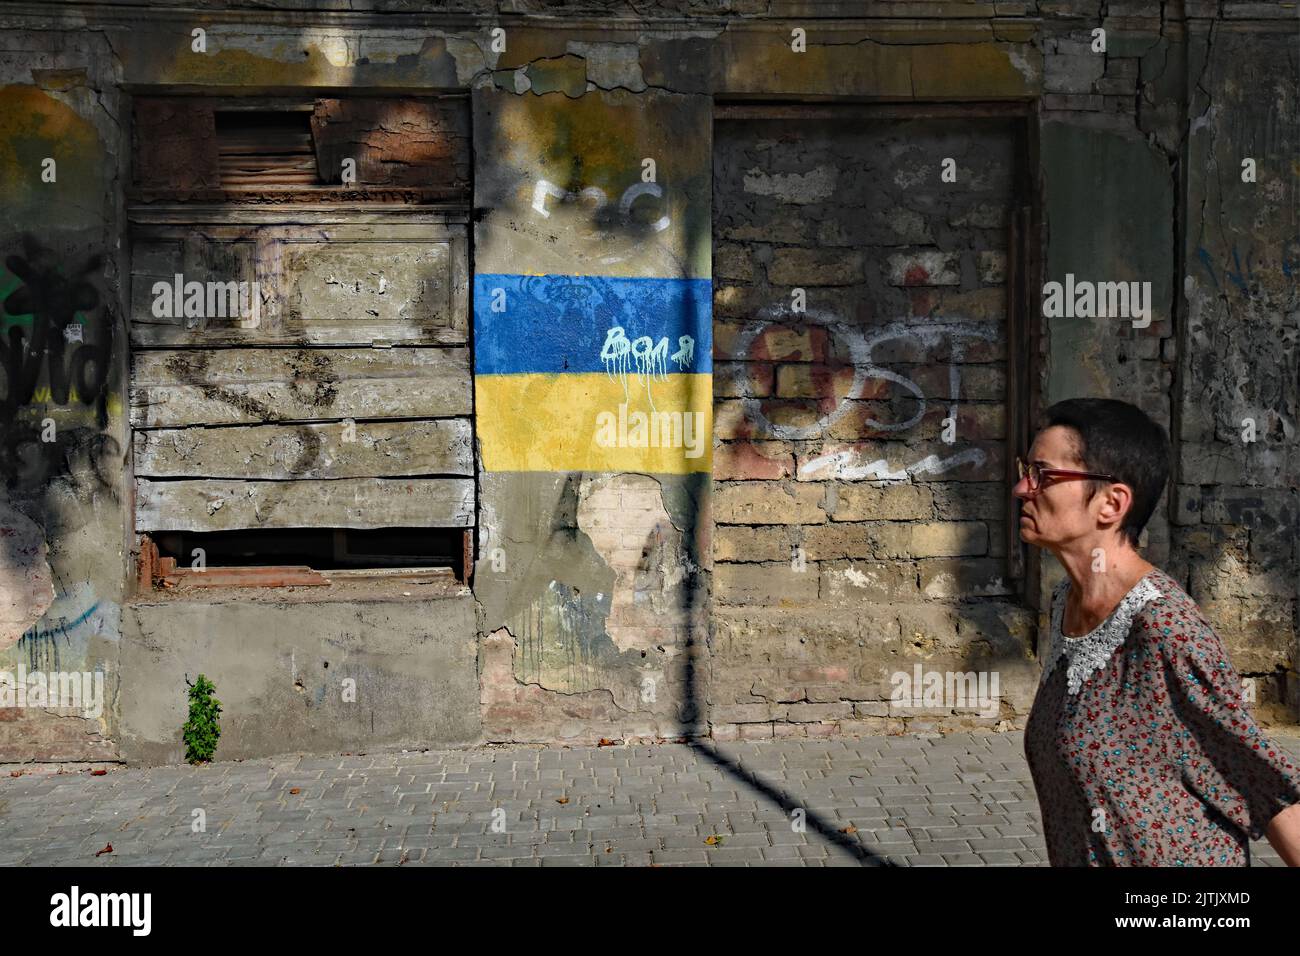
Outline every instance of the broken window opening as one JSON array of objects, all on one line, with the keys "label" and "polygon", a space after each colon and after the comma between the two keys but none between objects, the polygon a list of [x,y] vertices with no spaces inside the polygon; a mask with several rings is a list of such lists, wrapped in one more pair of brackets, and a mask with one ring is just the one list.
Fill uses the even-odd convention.
[{"label": "broken window opening", "polygon": [[315,528],[207,532],[165,531],[142,536],[142,551],[147,554],[147,580],[151,587],[328,585],[335,580],[375,577],[409,577],[421,579],[444,575],[467,583],[469,571],[468,530],[456,528],[404,528],[371,529]]},{"label": "broken window opening", "polygon": [[311,124],[311,112],[304,110],[269,111],[218,111],[214,114],[217,140],[220,183],[223,188],[257,188],[278,187],[299,188],[323,185],[319,176]]}]

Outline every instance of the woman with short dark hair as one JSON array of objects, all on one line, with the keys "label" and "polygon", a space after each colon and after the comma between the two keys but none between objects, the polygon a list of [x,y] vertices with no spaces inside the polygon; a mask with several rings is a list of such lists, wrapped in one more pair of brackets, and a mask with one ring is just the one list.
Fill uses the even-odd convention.
[{"label": "woman with short dark hair", "polygon": [[1242,684],[1215,632],[1177,581],[1141,557],[1135,546],[1169,479],[1170,447],[1165,430],[1134,405],[1110,399],[1075,399],[1052,405],[1026,459],[1017,459],[1020,476],[1013,492],[1021,501],[1021,540],[1054,553],[1068,575],[1052,592],[1050,637],[1039,688],[1025,728],[1025,748],[1040,805],[1049,859],[1053,866],[1194,866],[1249,865],[1248,840],[1266,836],[1288,866],[1300,866],[1300,769],[1264,737],[1242,703]]}]

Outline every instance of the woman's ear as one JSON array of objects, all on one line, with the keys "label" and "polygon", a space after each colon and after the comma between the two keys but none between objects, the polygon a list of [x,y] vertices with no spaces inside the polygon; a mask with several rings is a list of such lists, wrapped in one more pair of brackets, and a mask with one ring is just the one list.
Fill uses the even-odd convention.
[{"label": "woman's ear", "polygon": [[1113,483],[1108,486],[1101,496],[1101,506],[1098,513],[1098,518],[1106,525],[1114,524],[1119,526],[1133,503],[1133,492],[1130,486],[1122,483]]}]

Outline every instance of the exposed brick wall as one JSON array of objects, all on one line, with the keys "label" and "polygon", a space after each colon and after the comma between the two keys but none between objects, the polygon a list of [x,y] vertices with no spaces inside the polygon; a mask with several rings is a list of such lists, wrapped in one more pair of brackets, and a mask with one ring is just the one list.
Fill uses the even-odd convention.
[{"label": "exposed brick wall", "polygon": [[[902,729],[905,723],[955,719],[951,711],[890,709],[891,673],[920,661],[951,671],[996,667],[989,645],[1001,642],[1013,661],[1028,647],[1024,612],[1012,610],[1005,552],[1006,292],[1007,215],[1013,200],[1013,134],[1004,123],[748,121],[721,122],[715,140],[715,418],[712,718],[715,735],[756,736],[831,732],[837,728]],[[1014,622],[978,631],[964,602],[975,597],[1004,607]],[[1006,703],[996,715],[969,719],[991,725],[1022,715],[1028,700],[1008,695],[1008,674],[1000,683]],[[957,183],[943,182],[941,163],[955,159]],[[806,312],[797,311],[791,296],[797,287],[806,293]]]}]

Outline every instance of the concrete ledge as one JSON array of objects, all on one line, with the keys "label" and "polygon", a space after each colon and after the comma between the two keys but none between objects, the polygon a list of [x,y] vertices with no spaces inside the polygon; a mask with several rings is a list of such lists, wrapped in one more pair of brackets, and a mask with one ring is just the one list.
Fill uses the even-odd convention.
[{"label": "concrete ledge", "polygon": [[[186,679],[203,672],[213,682],[223,709],[216,760],[229,760],[302,752],[330,752],[449,747],[477,742],[480,736],[474,604],[470,595],[436,600],[351,601],[320,603],[224,603],[170,602],[138,603],[124,609],[120,688],[121,754],[127,762],[150,765],[183,761],[181,728],[187,717]],[[355,701],[344,701],[348,679],[355,681]]]}]

